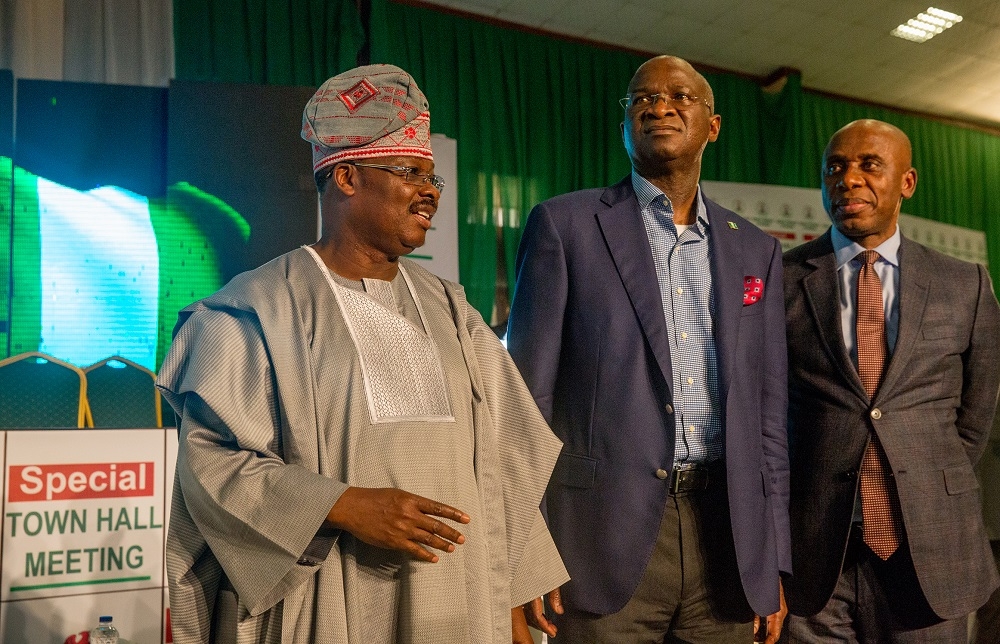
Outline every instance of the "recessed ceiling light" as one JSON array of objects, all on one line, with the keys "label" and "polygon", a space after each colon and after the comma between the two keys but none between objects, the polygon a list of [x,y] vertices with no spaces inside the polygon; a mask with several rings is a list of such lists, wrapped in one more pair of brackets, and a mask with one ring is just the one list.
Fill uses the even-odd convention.
[{"label": "recessed ceiling light", "polygon": [[915,42],[924,42],[947,29],[962,21],[962,16],[954,13],[933,7],[929,7],[926,12],[922,12],[890,32],[894,36]]}]

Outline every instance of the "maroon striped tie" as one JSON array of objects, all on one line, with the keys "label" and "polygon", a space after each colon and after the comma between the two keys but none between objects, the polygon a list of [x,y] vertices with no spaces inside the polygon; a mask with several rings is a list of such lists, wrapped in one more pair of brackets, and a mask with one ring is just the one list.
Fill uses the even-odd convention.
[{"label": "maroon striped tie", "polygon": [[[860,468],[860,487],[863,516],[864,542],[883,560],[888,559],[899,546],[902,521],[898,495],[887,458],[876,433],[871,430]],[[873,399],[881,381],[886,361],[887,353],[882,285],[873,265],[881,257],[875,250],[867,250],[856,257],[863,262],[858,278],[857,295],[857,320],[856,325],[859,375],[869,398]]]}]

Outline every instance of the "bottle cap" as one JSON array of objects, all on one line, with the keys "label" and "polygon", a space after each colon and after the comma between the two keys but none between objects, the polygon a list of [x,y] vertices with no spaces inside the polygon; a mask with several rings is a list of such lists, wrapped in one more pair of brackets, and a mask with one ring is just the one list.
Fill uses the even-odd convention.
[{"label": "bottle cap", "polygon": [[100,623],[107,622],[111,622],[112,620],[112,616],[102,616],[98,619]]}]

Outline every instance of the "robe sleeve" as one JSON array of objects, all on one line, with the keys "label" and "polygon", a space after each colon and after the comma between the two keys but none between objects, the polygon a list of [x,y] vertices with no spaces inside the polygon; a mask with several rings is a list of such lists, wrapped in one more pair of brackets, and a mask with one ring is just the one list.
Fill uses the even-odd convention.
[{"label": "robe sleeve", "polygon": [[282,422],[271,363],[256,316],[246,311],[199,310],[193,314],[178,332],[157,384],[181,416],[177,474],[187,512],[251,615],[263,613],[314,573],[335,543],[338,532],[323,529],[324,519],[348,485],[282,460]]},{"label": "robe sleeve", "polygon": [[512,359],[492,331],[473,308],[465,302],[466,323],[476,355],[479,372],[472,377],[481,381],[495,431],[503,476],[505,510],[507,514],[508,556],[512,608],[545,594],[570,579],[539,509],[541,499],[562,445],[546,423]]},{"label": "robe sleeve", "polygon": [[568,581],[569,577],[550,533],[540,512],[537,512],[517,568],[513,571],[511,583],[511,599],[512,607],[521,605],[545,594]]}]

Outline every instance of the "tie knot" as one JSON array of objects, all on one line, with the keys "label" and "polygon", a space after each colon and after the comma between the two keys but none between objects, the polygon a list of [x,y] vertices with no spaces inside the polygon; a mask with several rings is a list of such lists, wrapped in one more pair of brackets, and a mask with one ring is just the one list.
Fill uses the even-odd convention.
[{"label": "tie knot", "polygon": [[857,255],[856,258],[860,260],[863,264],[868,265],[872,265],[881,258],[880,254],[874,250],[865,250]]}]

